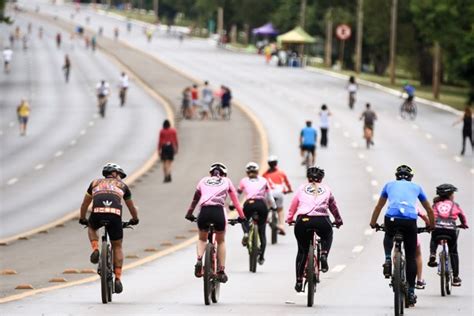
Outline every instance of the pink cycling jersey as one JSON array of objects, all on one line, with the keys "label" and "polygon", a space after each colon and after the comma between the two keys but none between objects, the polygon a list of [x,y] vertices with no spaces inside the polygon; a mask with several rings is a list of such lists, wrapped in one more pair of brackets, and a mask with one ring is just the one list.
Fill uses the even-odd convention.
[{"label": "pink cycling jersey", "polygon": [[455,223],[458,218],[460,219],[461,223],[467,226],[467,219],[465,214],[458,204],[453,201],[449,200],[440,201],[436,202],[433,206],[434,215],[437,228],[452,228],[450,229],[456,228]]},{"label": "pink cycling jersey", "polygon": [[306,183],[299,187],[291,203],[287,218],[287,222],[292,221],[295,215],[297,216],[301,215],[312,216],[329,216],[329,211],[333,215],[336,221],[342,223],[342,219],[340,215],[333,195],[328,186],[319,183],[316,187],[310,183]]},{"label": "pink cycling jersey", "polygon": [[245,194],[247,200],[253,199],[258,200],[263,200],[267,199],[271,204],[272,208],[277,208],[273,197],[271,193],[269,184],[265,178],[260,176],[254,178],[246,177],[241,180],[238,189],[239,193],[242,192]]},{"label": "pink cycling jersey", "polygon": [[227,196],[229,195],[240,217],[244,218],[245,216],[240,205],[235,188],[230,180],[226,177],[209,176],[201,179],[198,184],[196,190],[194,199],[190,207],[188,212],[192,213],[197,204],[199,207],[211,205],[216,205],[224,207]]}]

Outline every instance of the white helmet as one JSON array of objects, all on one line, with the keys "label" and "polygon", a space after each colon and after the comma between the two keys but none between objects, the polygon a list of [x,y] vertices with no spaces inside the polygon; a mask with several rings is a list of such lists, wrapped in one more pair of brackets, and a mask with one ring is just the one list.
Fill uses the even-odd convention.
[{"label": "white helmet", "polygon": [[209,171],[211,174],[212,175],[215,170],[218,170],[220,172],[221,176],[227,176],[227,168],[224,164],[219,162],[216,162],[212,164],[209,170]]},{"label": "white helmet", "polygon": [[278,157],[275,155],[270,155],[268,158],[267,162],[278,162]]},{"label": "white helmet", "polygon": [[249,162],[246,166],[245,169],[246,167],[246,172],[258,172],[259,170],[259,165],[257,163],[253,162]]}]

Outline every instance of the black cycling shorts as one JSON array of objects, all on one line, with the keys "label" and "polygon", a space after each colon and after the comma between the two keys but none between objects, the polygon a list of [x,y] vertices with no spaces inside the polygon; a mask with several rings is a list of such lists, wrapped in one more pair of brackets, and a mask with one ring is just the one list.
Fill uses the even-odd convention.
[{"label": "black cycling shorts", "polygon": [[161,153],[160,158],[162,161],[171,160],[171,162],[174,158],[174,149],[173,145],[169,144],[170,145],[164,145],[161,149]]},{"label": "black cycling shorts", "polygon": [[408,96],[407,99],[408,103],[409,102],[413,101],[414,97],[415,96]]},{"label": "black cycling shorts", "polygon": [[199,215],[197,219],[197,223],[199,230],[203,231],[207,231],[209,228],[209,224],[214,224],[215,230],[220,232],[225,231],[226,225],[226,219],[224,210],[222,206],[218,205],[209,205],[207,206],[202,206]]},{"label": "black cycling shorts", "polygon": [[95,230],[97,230],[102,227],[101,221],[107,221],[109,222],[107,227],[108,233],[110,240],[114,241],[123,239],[123,232],[122,221],[121,217],[115,214],[91,213],[89,220],[89,226]]},{"label": "black cycling shorts", "polygon": [[314,157],[316,146],[314,145],[301,145],[301,150],[310,152]]},{"label": "black cycling shorts", "polygon": [[260,199],[254,200],[256,199],[250,199],[245,202],[243,208],[244,213],[247,219],[249,220],[251,219],[253,214],[256,213],[258,216],[258,224],[261,225],[265,224],[267,220],[268,214],[268,209],[265,200]]}]

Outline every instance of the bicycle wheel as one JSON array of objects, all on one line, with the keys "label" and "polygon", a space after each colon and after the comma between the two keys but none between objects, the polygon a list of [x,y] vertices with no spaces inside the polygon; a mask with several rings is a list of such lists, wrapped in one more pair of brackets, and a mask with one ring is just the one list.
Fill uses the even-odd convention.
[{"label": "bicycle wheel", "polygon": [[108,273],[107,275],[108,285],[107,290],[108,290],[107,294],[108,302],[112,302],[112,296],[114,288],[114,286],[113,282],[114,282],[112,266],[113,267],[112,257],[112,253],[111,248],[109,245],[107,248],[107,269]]},{"label": "bicycle wheel", "polygon": [[107,304],[108,300],[108,268],[107,259],[108,245],[106,240],[103,240],[102,242],[100,258],[99,267],[100,274],[101,280],[101,292],[102,302],[103,304]]},{"label": "bicycle wheel", "polygon": [[310,244],[308,255],[307,268],[306,266],[307,271],[306,272],[306,280],[308,289],[307,304],[308,307],[312,307],[314,303],[315,287],[316,287],[315,276],[315,269],[314,250],[314,246]]},{"label": "bicycle wheel", "polygon": [[[211,299],[213,303],[217,303],[219,299],[220,291],[220,282],[216,281],[218,280],[213,280],[211,284],[212,285],[211,298]],[[213,261],[212,259],[213,264],[212,271],[216,271],[217,269],[218,264],[217,261],[217,255],[215,249],[216,248],[212,248],[212,255]]]},{"label": "bicycle wheel", "polygon": [[451,295],[452,287],[452,272],[451,261],[449,255],[447,255],[446,258],[446,271],[445,278],[446,286],[445,284],[446,293],[447,295]]},{"label": "bicycle wheel", "polygon": [[272,211],[271,223],[270,228],[271,226],[271,242],[272,244],[276,244],[278,240],[278,229],[277,224],[278,226],[278,220],[277,216],[276,211]]},{"label": "bicycle wheel", "polygon": [[251,239],[250,247],[249,266],[249,271],[255,273],[257,268],[258,251],[259,253],[258,246],[258,227],[252,223],[250,236],[249,240]]},{"label": "bicycle wheel", "polygon": [[406,106],[406,102],[404,102],[400,107],[400,116],[404,119],[406,119],[407,111]]},{"label": "bicycle wheel", "polygon": [[411,107],[409,113],[409,115],[411,120],[415,120],[417,115],[417,107],[415,103],[413,102],[412,101]]},{"label": "bicycle wheel", "polygon": [[440,252],[440,263],[439,261],[440,267],[440,280],[441,296],[446,296],[446,254],[444,250]]},{"label": "bicycle wheel", "polygon": [[394,306],[395,316],[403,315],[404,302],[403,301],[402,277],[401,262],[401,255],[399,251],[396,251],[394,258],[394,270],[392,274],[392,284],[394,292]]},{"label": "bicycle wheel", "polygon": [[212,254],[213,248],[212,244],[208,243],[206,247],[205,253],[204,268],[203,283],[204,281],[204,299],[205,305],[210,305],[211,300],[210,300],[212,289],[212,280],[213,276],[212,261]]}]

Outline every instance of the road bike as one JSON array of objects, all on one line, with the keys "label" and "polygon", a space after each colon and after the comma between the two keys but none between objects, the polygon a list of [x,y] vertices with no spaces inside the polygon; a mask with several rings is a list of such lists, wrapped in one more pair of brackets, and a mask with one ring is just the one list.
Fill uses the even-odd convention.
[{"label": "road bike", "polygon": [[[408,283],[406,277],[406,264],[405,257],[403,251],[403,235],[397,228],[394,238],[394,244],[392,277],[389,286],[393,288],[394,294],[394,310],[395,316],[404,315],[404,308],[409,308],[408,295]],[[386,231],[385,226],[383,225],[376,225],[376,231]],[[428,232],[428,228],[418,228],[416,233]]]},{"label": "road bike", "polygon": [[[439,253],[438,270],[438,274],[440,277],[440,282],[441,296],[450,295],[452,291],[452,287],[453,273],[451,263],[450,255],[448,245],[448,241],[451,241],[451,237],[447,235],[440,235],[436,237],[436,243],[441,244],[442,248]],[[462,228],[458,224],[457,228]]]},{"label": "road bike", "polygon": [[408,118],[414,121],[417,115],[417,106],[415,102],[413,101],[414,100],[410,101],[407,100],[403,102],[400,108],[400,115],[403,119],[407,119]]},{"label": "road bike", "polygon": [[[204,295],[204,299],[205,305],[210,305],[211,301],[213,303],[217,303],[219,299],[220,289],[220,283],[217,276],[217,269],[219,264],[217,256],[217,243],[216,238],[215,227],[213,223],[210,223],[208,230],[208,241],[205,249],[204,258],[203,275]],[[228,224],[235,225],[239,221],[236,219],[228,219]]]}]

